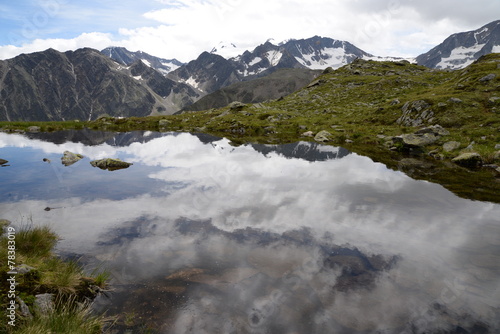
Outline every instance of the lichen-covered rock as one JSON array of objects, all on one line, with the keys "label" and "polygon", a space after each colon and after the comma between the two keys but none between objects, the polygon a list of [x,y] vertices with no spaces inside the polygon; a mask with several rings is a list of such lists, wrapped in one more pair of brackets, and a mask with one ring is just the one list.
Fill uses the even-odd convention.
[{"label": "lichen-covered rock", "polygon": [[72,165],[77,162],[83,158],[83,155],[79,154],[76,154],[69,151],[64,151],[63,156],[61,159],[63,165],[68,166]]},{"label": "lichen-covered rock", "polygon": [[463,153],[456,157],[452,159],[452,163],[453,162],[461,166],[468,167],[476,167],[480,166],[483,162],[482,158],[478,153],[472,152],[470,153]]},{"label": "lichen-covered rock", "polygon": [[90,163],[93,167],[97,167],[104,170],[108,170],[110,171],[127,168],[133,164],[131,163],[125,162],[119,159],[106,158],[108,159],[103,159],[91,161]]},{"label": "lichen-covered rock", "polygon": [[321,130],[323,131],[318,132],[314,138],[315,141],[322,142],[326,142],[332,140],[332,134],[329,132],[325,130]]}]

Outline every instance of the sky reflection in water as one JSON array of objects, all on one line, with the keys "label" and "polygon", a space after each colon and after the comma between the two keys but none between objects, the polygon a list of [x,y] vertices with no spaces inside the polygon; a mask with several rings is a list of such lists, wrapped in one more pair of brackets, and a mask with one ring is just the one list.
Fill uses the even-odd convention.
[{"label": "sky reflection in water", "polygon": [[[379,330],[385,333],[456,332],[461,329],[494,333],[500,330],[500,205],[460,199],[439,185],[415,180],[364,157],[336,148],[307,143],[277,147],[257,145],[231,146],[227,140],[181,134],[134,133],[112,137],[109,133],[98,140],[89,132],[84,135],[95,145],[57,140],[50,141],[0,133],[0,157],[9,161],[10,166],[0,169],[0,216],[19,224],[31,216],[34,224],[50,224],[63,239],[57,247],[61,252],[83,255],[93,263],[103,262],[113,273],[116,292],[110,300],[102,299],[99,306],[119,313],[134,312],[148,318],[148,324],[162,333],[371,333]],[[112,172],[93,168],[88,161],[107,157],[119,158],[134,163],[130,168]],[[65,150],[85,155],[85,159],[65,168],[59,160]]]}]

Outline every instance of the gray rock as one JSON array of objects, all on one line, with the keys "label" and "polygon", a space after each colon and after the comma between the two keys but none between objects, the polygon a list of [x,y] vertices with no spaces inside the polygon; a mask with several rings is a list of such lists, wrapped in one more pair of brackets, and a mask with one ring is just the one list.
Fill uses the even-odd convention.
[{"label": "gray rock", "polygon": [[493,154],[493,159],[496,161],[500,160],[500,151],[498,151]]},{"label": "gray rock", "polygon": [[18,300],[19,308],[20,312],[23,317],[31,319],[33,316],[30,311],[29,308],[25,302],[18,296],[16,298],[17,302]]},{"label": "gray rock", "polygon": [[164,119],[160,119],[162,120],[159,120],[158,124],[160,128],[164,128],[169,126],[172,122],[170,120]]},{"label": "gray rock", "polygon": [[497,104],[498,101],[500,101],[500,97],[498,97],[494,96],[494,97],[489,98],[488,103],[489,101],[489,104],[493,105]]},{"label": "gray rock", "polygon": [[443,144],[443,150],[446,152],[450,152],[455,150],[459,148],[460,148],[460,142],[454,141],[450,141]]},{"label": "gray rock", "polygon": [[489,74],[479,79],[480,82],[485,82],[490,81],[496,78],[496,74],[492,73],[490,74]]},{"label": "gray rock", "polygon": [[433,134],[437,136],[446,136],[450,134],[449,131],[448,131],[441,126],[439,125],[434,125],[420,129],[414,133],[416,134],[420,134],[429,133]]},{"label": "gray rock", "polygon": [[495,147],[496,150],[500,150],[500,144],[496,144]]},{"label": "gray rock", "polygon": [[404,145],[411,147],[420,147],[429,145],[435,143],[439,138],[439,136],[437,136],[431,133],[425,133],[423,134],[403,134],[401,137],[403,140]]},{"label": "gray rock", "polygon": [[407,102],[403,105],[402,110],[402,115],[396,122],[401,125],[410,126],[420,126],[433,120],[434,114],[430,108],[430,104],[423,100],[416,100],[418,101]]},{"label": "gray rock", "polygon": [[38,126],[31,126],[29,127],[28,127],[27,131],[30,132],[40,132],[41,128]]},{"label": "gray rock", "polygon": [[454,103],[462,103],[463,101],[461,99],[452,97],[453,98],[451,98],[447,101]]},{"label": "gray rock", "polygon": [[34,309],[35,307],[36,312],[46,315],[50,313],[53,309],[54,308],[54,304],[53,297],[54,299],[54,294],[48,293],[44,293],[46,294],[39,294],[35,296]]},{"label": "gray rock", "polygon": [[231,102],[229,105],[230,110],[234,110],[237,111],[241,110],[245,107],[247,106],[247,105],[243,103],[238,101],[233,101],[235,102]]},{"label": "gray rock", "polygon": [[69,151],[65,151],[63,154],[63,156],[61,159],[63,165],[68,166],[72,165],[77,162],[83,158],[83,155],[79,154],[76,154]]},{"label": "gray rock", "polygon": [[314,135],[312,131],[308,131],[303,133],[302,132],[301,136],[306,137],[313,137]]},{"label": "gray rock", "polygon": [[483,161],[481,157],[478,153],[473,152],[471,153],[463,153],[456,157],[452,159],[452,162],[465,167],[477,167],[481,165]]},{"label": "gray rock", "polygon": [[28,273],[33,270],[35,270],[35,268],[27,265],[26,264],[22,264],[14,268],[14,271],[18,273],[19,274],[24,274]]},{"label": "gray rock", "polygon": [[320,142],[324,142],[331,141],[332,139],[332,134],[329,132],[325,130],[321,130],[323,131],[318,132],[314,138],[314,140]]},{"label": "gray rock", "polygon": [[90,163],[93,167],[97,167],[104,170],[114,171],[115,170],[127,168],[133,164],[131,163],[125,162],[119,159],[106,158],[108,159],[103,159],[91,161]]}]

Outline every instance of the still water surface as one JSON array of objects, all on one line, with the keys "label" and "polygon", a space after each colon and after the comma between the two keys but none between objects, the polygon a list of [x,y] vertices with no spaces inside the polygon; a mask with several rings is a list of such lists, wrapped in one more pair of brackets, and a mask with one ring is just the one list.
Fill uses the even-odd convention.
[{"label": "still water surface", "polygon": [[[100,265],[112,271],[112,294],[97,299],[95,308],[120,315],[122,331],[138,332],[148,328],[160,333],[499,333],[500,327],[500,205],[459,198],[439,185],[416,180],[344,149],[304,142],[279,146],[265,145],[231,146],[228,140],[204,135],[140,132],[118,134],[86,131],[70,131],[50,134],[9,135],[0,133],[0,158],[9,160],[9,166],[0,168],[0,217],[20,225],[28,221],[51,226],[62,238],[58,245],[59,254],[79,257],[90,266]],[[88,161],[109,157],[134,163],[130,168],[110,172],[92,167]],[[65,150],[84,155],[84,159],[68,167],[62,166],[60,158]]]}]

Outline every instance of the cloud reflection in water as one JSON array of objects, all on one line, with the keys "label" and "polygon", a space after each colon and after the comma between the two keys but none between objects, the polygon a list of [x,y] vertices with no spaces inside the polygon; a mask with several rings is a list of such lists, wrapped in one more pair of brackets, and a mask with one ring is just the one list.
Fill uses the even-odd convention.
[{"label": "cloud reflection in water", "polygon": [[[0,134],[0,147],[31,147],[47,155],[60,155],[67,149],[91,159],[122,156],[135,165],[112,176],[117,189],[92,197],[92,191],[104,177],[82,163],[71,172],[48,177],[47,184],[62,191],[48,199],[36,198],[0,203],[3,218],[18,220],[19,213],[32,215],[34,223],[51,225],[61,235],[60,250],[94,257],[112,267],[123,304],[117,310],[134,306],[124,296],[133,295],[138,305],[153,307],[152,323],[170,333],[294,333],[354,332],[415,333],[464,330],[494,332],[500,329],[500,205],[460,199],[439,185],[415,180],[356,154],[348,154],[341,158],[314,162],[282,155],[277,147],[259,153],[258,147],[249,145],[232,147],[226,139],[204,142],[190,134],[167,135],[121,147],[104,144],[89,146],[77,143],[58,144],[16,136]],[[300,150],[323,150],[338,156],[338,149],[301,143]],[[141,283],[148,288],[136,290],[159,297],[156,303],[128,289]],[[175,306],[165,306],[168,298],[180,298]],[[116,190],[121,187],[128,190],[117,198]],[[46,212],[39,209],[47,206],[61,209]]]}]

